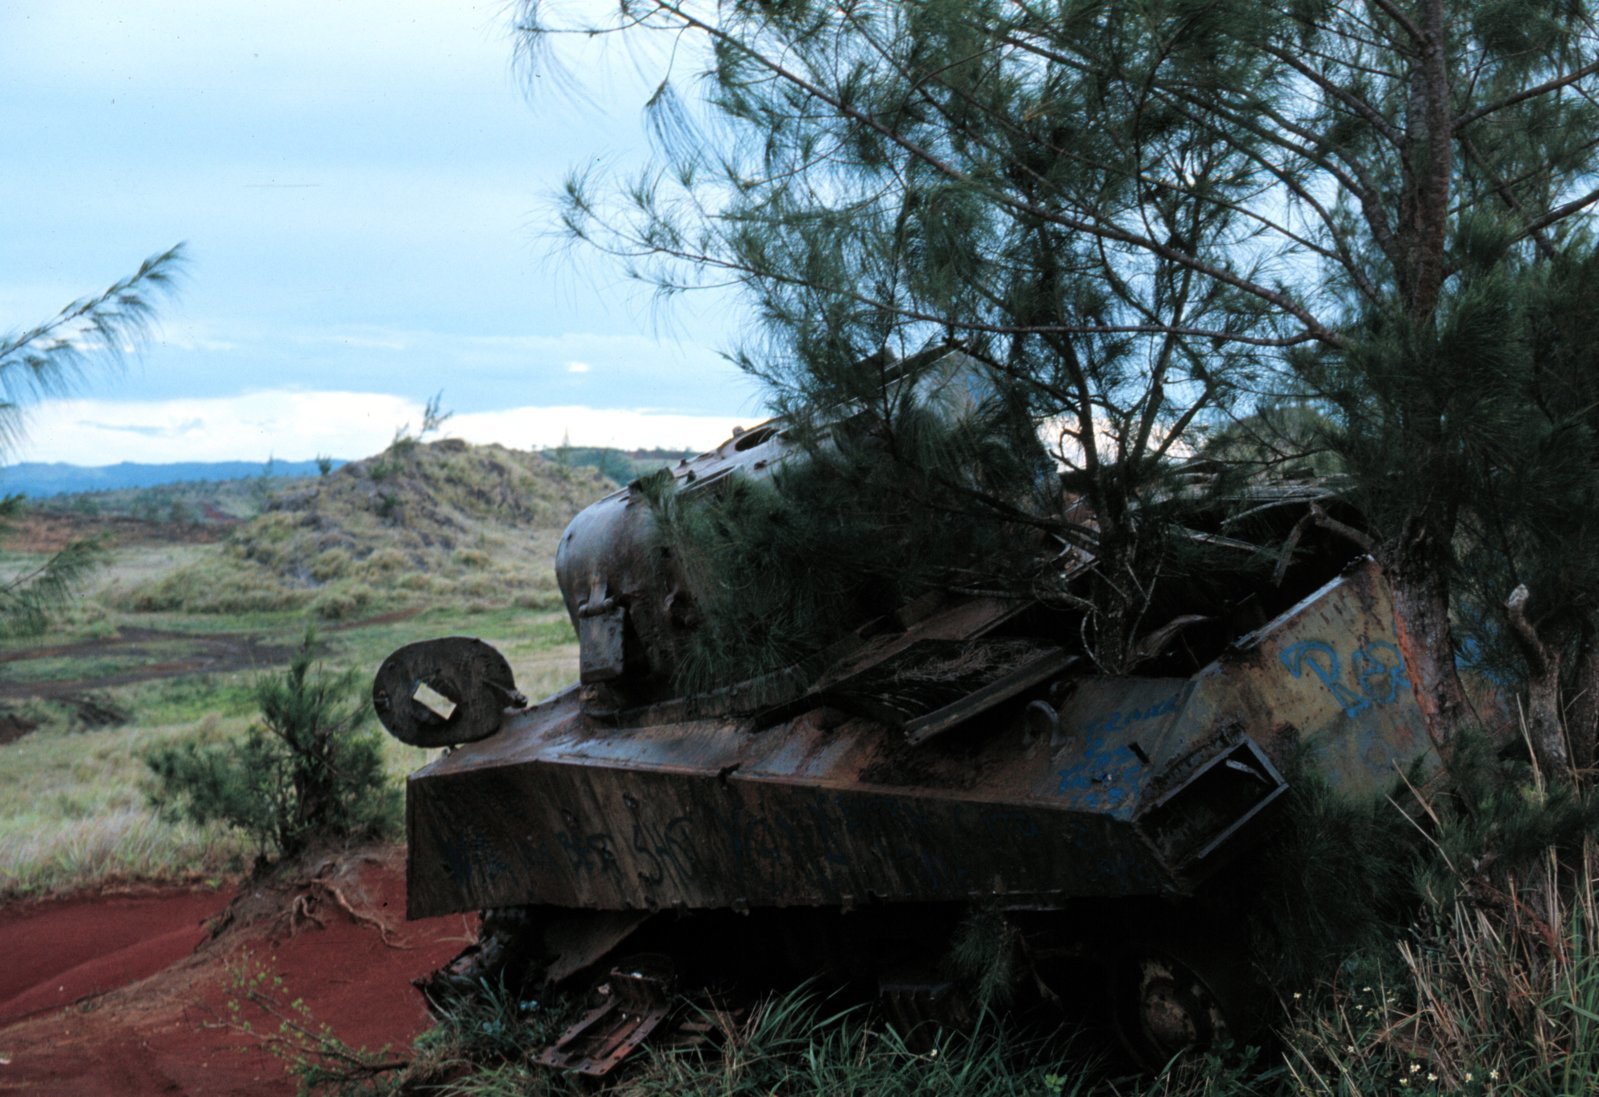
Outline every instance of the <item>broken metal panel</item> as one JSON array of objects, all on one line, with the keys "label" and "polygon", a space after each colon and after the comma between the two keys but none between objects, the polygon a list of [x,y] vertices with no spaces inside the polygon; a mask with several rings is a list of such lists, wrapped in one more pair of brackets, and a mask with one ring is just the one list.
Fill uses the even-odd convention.
[{"label": "broken metal panel", "polygon": [[821,691],[819,699],[901,731],[909,743],[916,744],[949,730],[1011,698],[1056,678],[1078,659],[1057,646],[1036,641],[1003,639],[985,641],[969,639],[918,639],[895,655],[834,683]]},{"label": "broken metal panel", "polygon": [[671,984],[668,976],[642,968],[616,968],[598,990],[604,1000],[566,1030],[555,1043],[540,1054],[538,1060],[542,1065],[593,1077],[605,1076],[626,1056],[646,1040],[667,1016],[671,1005]]},{"label": "broken metal panel", "polygon": [[[1419,761],[1429,767],[1437,762],[1397,639],[1392,601],[1376,563],[1365,558],[1258,631],[1240,639],[1232,650],[1196,678],[1195,698],[1185,716],[1192,729],[1207,721],[1236,721],[1249,728],[1281,767],[1309,766],[1347,795],[1391,789],[1402,770]],[[1175,749],[1194,731],[1177,731]]]},{"label": "broken metal panel", "polygon": [[1151,765],[1158,751],[1157,744],[1177,742],[1169,731],[1192,691],[1188,679],[1161,678],[1097,677],[1080,680],[1062,707],[1055,745],[1059,764],[1056,794],[1068,798],[1081,810],[1101,811],[1121,820],[1131,819],[1142,803],[1146,787],[1160,770]]},{"label": "broken metal panel", "polygon": [[1228,845],[1238,834],[1271,806],[1289,788],[1279,772],[1256,743],[1244,737],[1193,768],[1180,784],[1168,789],[1140,815],[1137,825],[1159,851],[1164,862],[1184,875]]}]

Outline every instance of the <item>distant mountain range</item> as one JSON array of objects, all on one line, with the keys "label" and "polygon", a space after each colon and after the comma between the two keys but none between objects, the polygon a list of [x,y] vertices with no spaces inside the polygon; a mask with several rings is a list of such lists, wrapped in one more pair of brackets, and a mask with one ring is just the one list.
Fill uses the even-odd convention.
[{"label": "distant mountain range", "polygon": [[[316,476],[319,472],[317,461],[228,462],[189,462],[162,464],[121,463],[107,466],[85,467],[61,463],[22,463],[0,467],[0,495],[19,494],[32,498],[41,498],[64,494],[152,487],[171,483],[223,481],[267,476],[277,478]],[[338,467],[346,462],[335,460],[331,467]]]}]

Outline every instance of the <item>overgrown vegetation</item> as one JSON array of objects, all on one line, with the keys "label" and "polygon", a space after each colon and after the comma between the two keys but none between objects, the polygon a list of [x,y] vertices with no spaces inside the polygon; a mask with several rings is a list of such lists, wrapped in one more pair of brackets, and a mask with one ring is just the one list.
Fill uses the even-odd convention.
[{"label": "overgrown vegetation", "polygon": [[373,458],[347,464],[322,477],[287,485],[271,496],[260,515],[232,529],[226,540],[195,563],[131,586],[116,595],[117,608],[136,613],[232,614],[255,612],[303,612],[325,621],[342,621],[448,600],[485,610],[511,603],[529,609],[552,609],[560,604],[549,562],[561,530],[575,512],[611,487],[591,471],[563,468],[537,455],[449,440],[423,444],[402,430],[405,439]]},{"label": "overgrown vegetation", "polygon": [[156,780],[150,794],[153,804],[166,815],[202,826],[220,823],[241,830],[255,846],[261,860],[296,856],[313,844],[391,837],[399,822],[400,794],[384,772],[381,735],[367,725],[371,713],[362,676],[354,670],[332,675],[317,663],[319,648],[314,631],[309,629],[283,677],[263,677],[253,692],[260,718],[241,740],[187,741],[155,748],[145,758]]},{"label": "overgrown vegetation", "polygon": [[[1028,508],[1052,489],[1046,454],[1026,433],[1025,419],[1001,408],[978,407],[958,416],[939,406],[947,391],[901,397],[920,406],[900,411],[890,432],[869,416],[817,429],[826,435],[808,446],[809,458],[779,466],[765,482],[736,475],[705,487],[678,492],[669,473],[641,482],[658,521],[659,535],[697,598],[692,611],[698,621],[678,662],[677,685],[686,692],[711,688],[798,662],[866,619],[879,616],[932,589],[1018,588],[1029,580],[1024,568],[1034,544],[1004,534],[1002,527],[969,521],[961,505],[941,505],[954,484]],[[893,449],[916,470],[913,477],[884,455]],[[942,376],[944,386],[960,389],[962,377]]]}]

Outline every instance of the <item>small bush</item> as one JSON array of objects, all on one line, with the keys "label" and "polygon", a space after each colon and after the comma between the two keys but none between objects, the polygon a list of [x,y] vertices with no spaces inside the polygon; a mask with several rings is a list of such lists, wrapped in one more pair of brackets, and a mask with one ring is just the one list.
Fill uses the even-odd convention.
[{"label": "small bush", "polygon": [[493,560],[488,553],[475,548],[461,548],[454,551],[453,564],[462,569],[475,569],[488,568],[493,564]]},{"label": "small bush", "polygon": [[383,579],[411,568],[412,563],[405,553],[390,547],[377,549],[361,562],[361,573],[368,578]]},{"label": "small bush", "polygon": [[367,610],[373,603],[375,596],[371,588],[363,584],[350,584],[322,591],[312,601],[309,607],[311,613],[320,620],[333,621],[345,621],[356,617]]},{"label": "small bush", "polygon": [[331,676],[313,664],[319,647],[313,630],[309,630],[283,676],[263,678],[254,689],[261,718],[241,740],[222,742],[188,741],[156,748],[145,756],[156,781],[149,799],[162,814],[202,825],[219,822],[243,831],[254,842],[262,860],[296,855],[318,840],[378,837],[393,832],[399,817],[400,792],[385,779],[381,735],[361,731],[370,709],[354,671]]},{"label": "small bush", "polygon": [[341,577],[348,573],[353,563],[351,555],[345,548],[334,547],[323,551],[312,558],[309,566],[312,577],[319,582],[324,582]]}]

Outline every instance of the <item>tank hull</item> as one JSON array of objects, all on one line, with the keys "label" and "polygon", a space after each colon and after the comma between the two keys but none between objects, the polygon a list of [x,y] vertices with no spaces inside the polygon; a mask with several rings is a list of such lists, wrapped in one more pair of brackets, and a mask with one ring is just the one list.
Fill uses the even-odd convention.
[{"label": "tank hull", "polygon": [[[587,711],[577,687],[508,718],[493,738],[463,746],[414,774],[407,785],[410,916],[524,905],[617,911],[859,906],[870,903],[980,900],[1016,908],[1060,906],[1079,898],[1188,894],[1230,854],[1245,847],[1287,785],[1283,769],[1308,762],[1345,791],[1381,789],[1430,751],[1399,647],[1388,591],[1374,563],[1362,560],[1186,678],[1071,676],[970,702],[939,734],[918,741],[882,721],[841,710],[826,689],[787,707],[785,719],[691,717],[666,705],[604,715]],[[918,636],[915,628],[879,644],[901,651]]]}]

